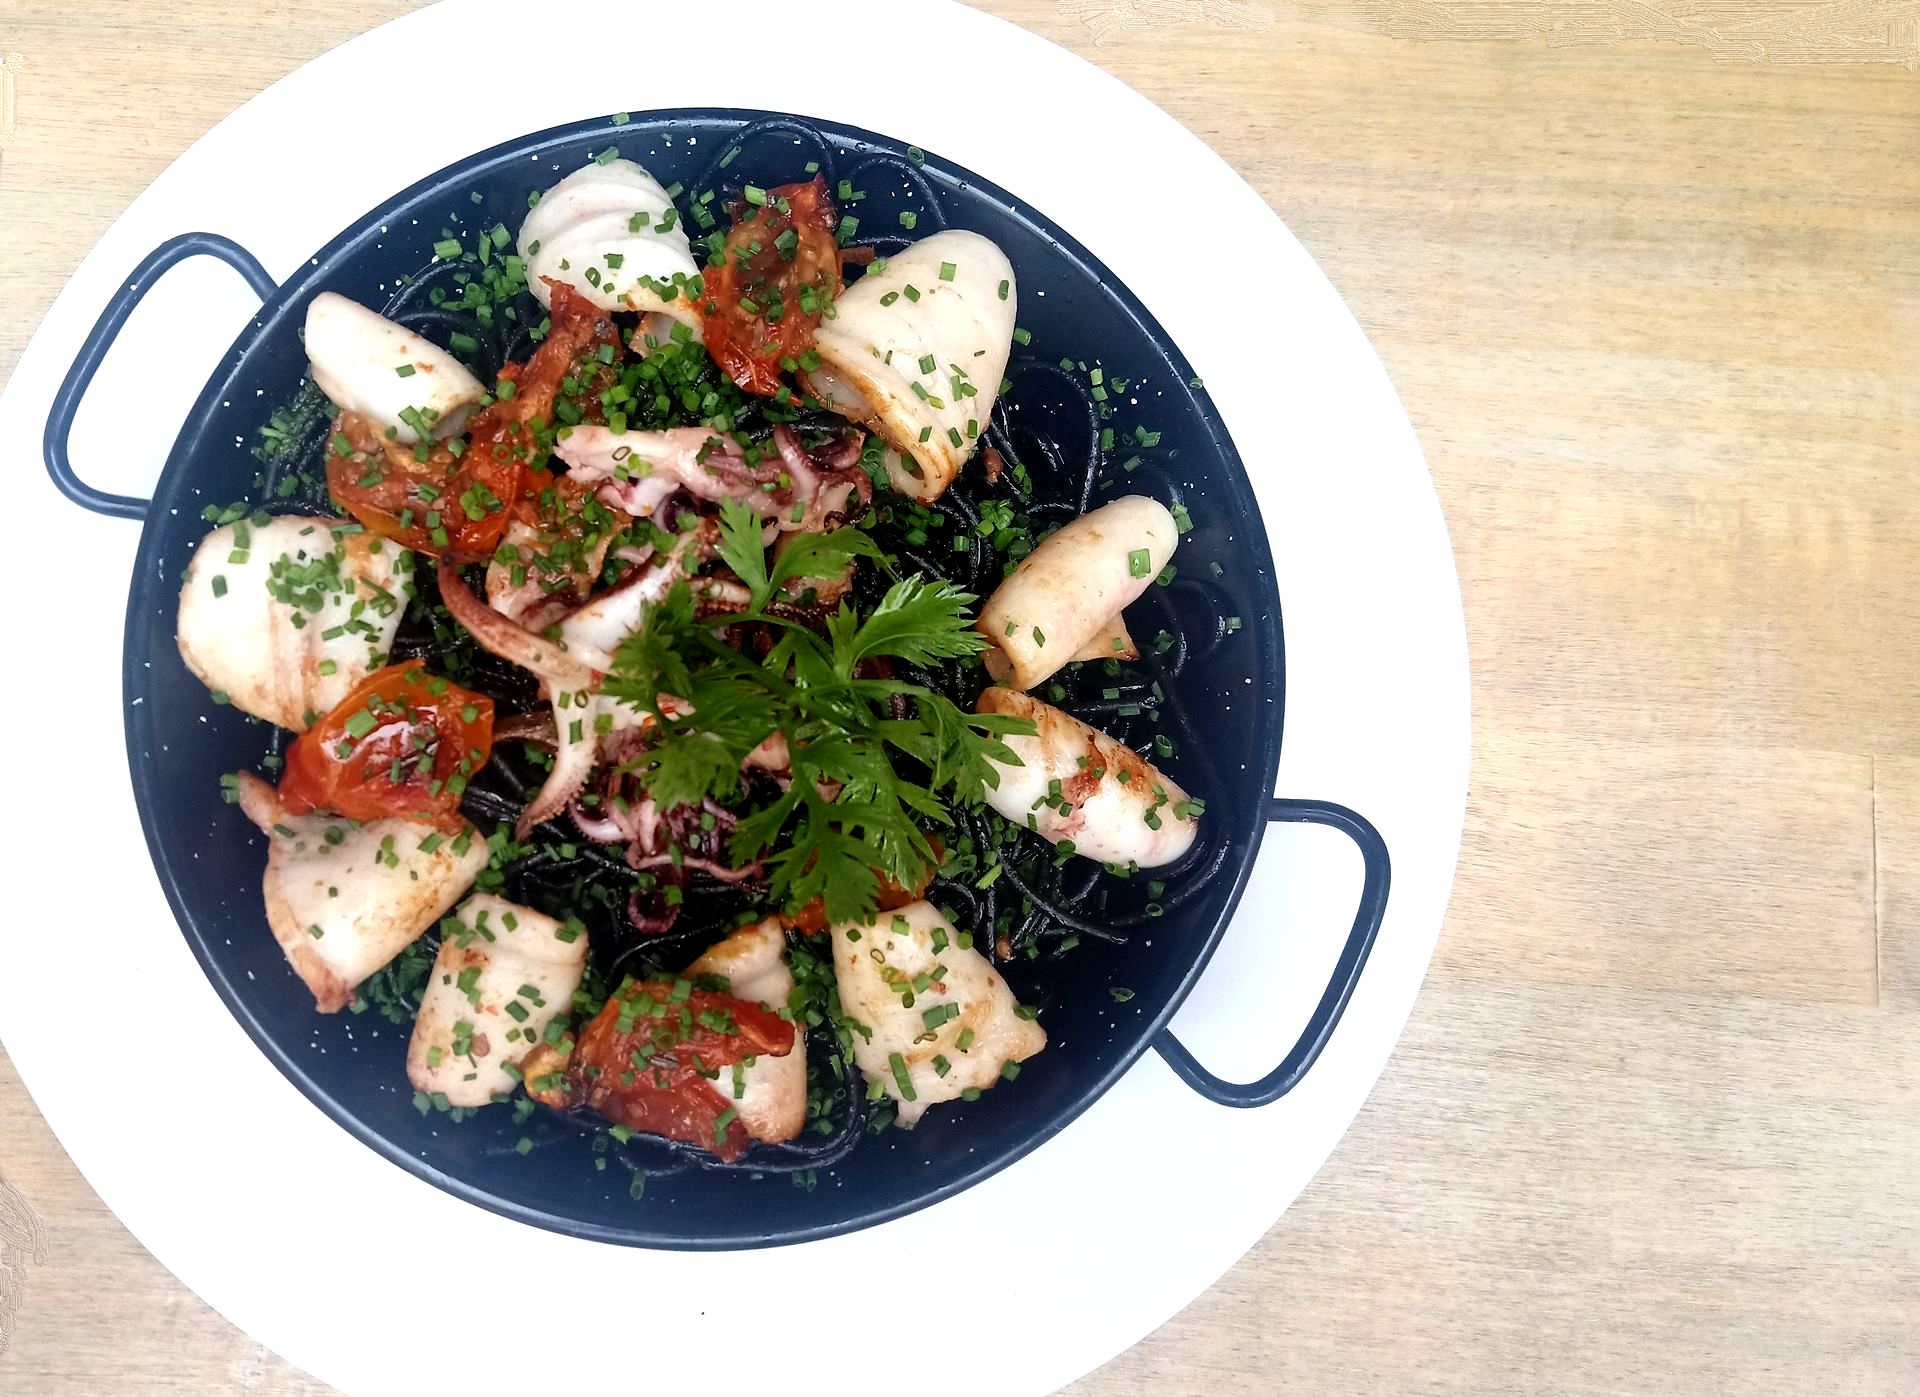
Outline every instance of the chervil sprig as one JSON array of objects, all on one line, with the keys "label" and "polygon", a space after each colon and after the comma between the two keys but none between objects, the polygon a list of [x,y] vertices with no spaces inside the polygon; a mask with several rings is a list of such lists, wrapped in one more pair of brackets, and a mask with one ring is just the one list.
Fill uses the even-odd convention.
[{"label": "chervil sprig", "polygon": [[[749,753],[776,732],[786,739],[791,775],[779,795],[742,812],[729,847],[735,863],[764,862],[775,902],[794,910],[819,897],[830,920],[862,918],[873,912],[882,876],[908,888],[920,885],[940,862],[926,828],[951,825],[950,802],[974,806],[998,779],[991,762],[1018,764],[1002,736],[1032,730],[1022,719],[969,713],[923,686],[877,674],[875,661],[921,666],[975,654],[985,642],[972,628],[971,594],[916,576],[895,582],[864,617],[845,603],[828,618],[824,635],[793,619],[762,610],[788,579],[836,576],[857,557],[878,558],[878,549],[856,529],[796,537],[769,568],[756,515],[739,506],[723,512],[721,555],[753,595],[752,611],[699,620],[689,586],[678,583],[619,649],[605,691],[654,715],[657,725],[637,775],[655,801],[666,808],[708,800],[736,802],[747,792],[740,766]],[[745,622],[766,625],[777,637],[764,655],[747,656],[725,642],[726,628]]]}]

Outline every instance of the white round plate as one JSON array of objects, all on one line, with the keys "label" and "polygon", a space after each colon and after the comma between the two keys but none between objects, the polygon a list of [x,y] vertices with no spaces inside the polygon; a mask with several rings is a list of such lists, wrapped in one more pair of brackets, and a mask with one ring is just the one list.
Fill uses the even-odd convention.
[{"label": "white round plate", "polygon": [[[811,1372],[838,1394],[1046,1393],[1116,1355],[1189,1303],[1263,1234],[1323,1162],[1383,1067],[1419,989],[1445,907],[1464,813],[1468,739],[1466,648],[1452,553],[1418,445],[1383,370],[1332,287],[1261,199],[1197,139],[1112,77],[1027,33],[958,4],[896,6],[884,24],[842,27],[836,80],[811,83],[805,113],[912,140],[1032,200],[1130,284],[1202,374],[1253,475],[1272,540],[1284,612],[1288,689],[1279,793],[1343,802],[1373,820],[1393,854],[1392,899],[1370,963],[1331,1045],[1301,1086],[1274,1106],[1242,1113],[1202,1103],[1151,1053],[1071,1128],[1004,1173],[934,1208],[855,1235],[748,1255],[638,1252],[544,1233],[460,1202],[388,1163],[331,1123],[255,1050],[207,983],[172,921],[146,855],[125,771],[119,674],[125,589],[138,527],[78,512],[33,467],[53,389],[109,294],[164,237],[199,227],[233,236],[281,276],[384,197],[456,159],[527,131],[628,108],[773,104],[759,70],[671,57],[706,50],[714,11],[567,0],[478,0],[422,10],[344,45],[253,99],[184,154],[105,235],[53,306],[0,401],[0,439],[28,529],[11,539],[17,575],[47,578],[47,602],[15,616],[15,649],[33,680],[5,686],[12,787],[34,793],[10,860],[17,909],[0,941],[0,1036],[48,1122],[93,1187],[145,1246],[219,1312],[302,1368],[358,1397],[439,1389],[451,1347],[472,1343],[457,1382],[472,1393],[544,1391],[556,1369],[548,1315],[558,1303],[568,1332],[640,1336],[652,1385],[699,1382],[724,1362],[806,1392]],[[1174,1028],[1209,1067],[1245,1080],[1276,1063],[1317,997],[1352,915],[1360,861],[1337,834],[1275,827],[1233,928]],[[145,494],[191,401],[254,307],[232,273],[202,261],[172,272],[136,314],[97,381],[72,441],[76,467],[98,487]],[[917,1296],[985,1317],[937,1356],[849,1362],[820,1319],[867,1314],[913,1343]],[[1186,208],[1259,274],[1260,315],[1235,296],[1196,292],[1198,266],[1170,257],[1166,220]],[[476,85],[473,56],[503,41],[557,56],[552,84]],[[744,34],[783,32],[792,10],[767,0],[730,0],[727,27]],[[1168,171],[1167,183],[1116,200],[1115,170]],[[515,1278],[504,1293],[467,1288],[478,1273]]]}]

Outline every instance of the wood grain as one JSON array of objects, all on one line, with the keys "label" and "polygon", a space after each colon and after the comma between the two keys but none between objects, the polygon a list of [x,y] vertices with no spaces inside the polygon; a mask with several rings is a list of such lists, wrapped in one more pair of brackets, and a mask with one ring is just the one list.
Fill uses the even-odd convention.
[{"label": "wood grain", "polygon": [[[994,0],[988,8],[1080,51],[1144,92],[1222,151],[1288,221],[1341,289],[1388,365],[1429,454],[1458,552],[1473,647],[1477,762],[1460,878],[1433,972],[1394,1064],[1329,1166],[1254,1253],[1184,1315],[1073,1390],[1075,1397],[1681,1392],[1914,1394],[1920,1386],[1920,431],[1920,80],[1900,67],[1721,64],[1701,47],[1430,41],[1355,31],[1373,10],[1259,4]],[[13,81],[13,132],[0,131],[1,375],[85,248],[170,157],[252,92],[351,33],[411,7],[405,0],[267,7],[189,0],[158,9],[77,0],[0,15],[0,55]],[[0,1058],[0,1171],[45,1220],[47,1261],[21,1266],[25,1297],[0,1375],[7,1394],[323,1392],[213,1315],[140,1250],[87,1191]]]}]

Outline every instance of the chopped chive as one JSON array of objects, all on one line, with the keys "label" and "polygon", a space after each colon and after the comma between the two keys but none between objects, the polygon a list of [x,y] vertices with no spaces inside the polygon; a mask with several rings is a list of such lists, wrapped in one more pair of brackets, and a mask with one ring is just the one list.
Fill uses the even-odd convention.
[{"label": "chopped chive", "polygon": [[889,1065],[902,1099],[910,1102],[917,1099],[917,1094],[914,1088],[903,1057],[899,1052],[894,1052],[889,1055]]}]

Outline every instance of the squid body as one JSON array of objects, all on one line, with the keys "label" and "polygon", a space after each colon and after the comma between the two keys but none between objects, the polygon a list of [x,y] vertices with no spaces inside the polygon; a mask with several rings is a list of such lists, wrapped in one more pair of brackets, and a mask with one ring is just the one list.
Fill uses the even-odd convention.
[{"label": "squid body", "polygon": [[1072,520],[1041,542],[997,587],[974,624],[992,647],[984,656],[990,674],[998,681],[1023,690],[1037,687],[1071,661],[1099,658],[1127,658],[1138,653],[1120,615],[1163,570],[1177,546],[1179,531],[1173,515],[1154,498],[1127,495]]},{"label": "squid body", "polygon": [[238,776],[240,809],[270,840],[263,886],[269,927],[294,970],[313,993],[320,1012],[336,1012],[350,1005],[357,987],[419,937],[465,893],[488,860],[487,842],[469,827],[455,837],[410,819],[388,818],[356,824],[328,815],[293,815],[285,811],[274,788],[249,772]]},{"label": "squid body", "polygon": [[570,1010],[572,996],[583,978],[588,948],[585,932],[530,908],[487,894],[471,896],[441,925],[441,946],[422,997],[407,1055],[408,1078],[419,1091],[444,1094],[451,1106],[479,1106],[512,1092],[518,1081],[517,1066],[543,1041],[548,1022]]},{"label": "squid body", "polygon": [[960,944],[959,933],[930,903],[922,899],[890,912],[880,912],[872,924],[842,923],[832,926],[834,966],[843,1015],[860,1025],[853,1032],[853,1057],[864,1075],[897,1103],[899,1121],[911,1125],[932,1105],[960,1098],[968,1090],[986,1090],[999,1080],[1006,1065],[1032,1057],[1044,1048],[1047,1035],[1036,1021],[1020,1016],[1018,1002],[1002,977],[981,953]]},{"label": "squid body", "polygon": [[924,238],[885,260],[885,268],[852,282],[835,302],[834,315],[820,324],[815,347],[822,366],[808,377],[809,387],[824,403],[882,436],[890,448],[883,457],[893,486],[921,502],[937,498],[949,486],[986,432],[1008,361],[1018,305],[1013,269],[999,246],[976,233],[952,229]]},{"label": "squid body", "polygon": [[994,762],[1000,783],[983,794],[993,809],[1012,822],[1025,825],[1057,845],[1070,840],[1075,853],[1103,862],[1148,868],[1169,865],[1187,852],[1196,837],[1199,814],[1187,793],[1130,748],[1064,712],[1026,694],[997,686],[984,690],[976,705],[979,712],[1020,717],[1036,725],[1031,735],[1007,735],[1003,740],[1023,764],[1015,766]]},{"label": "squid body", "polygon": [[282,515],[263,522],[240,521],[214,529],[197,547],[182,584],[177,621],[177,642],[184,661],[197,678],[246,713],[301,732],[338,703],[366,675],[384,664],[412,589],[412,554],[339,519]]},{"label": "squid body", "polygon": [[[807,1084],[804,1025],[797,1025],[793,1050],[779,1057],[759,1057],[745,1067],[737,1082],[725,1071],[713,1085],[739,1114],[739,1118],[753,1139],[772,1144],[798,1137],[805,1123]],[[686,968],[688,976],[715,975],[728,981],[728,993],[778,1012],[786,1007],[796,983],[785,961],[785,939],[780,920],[769,918],[740,930],[710,948]]]}]

